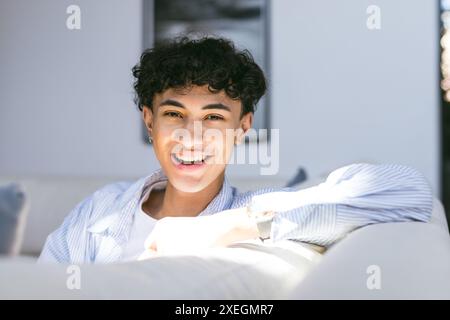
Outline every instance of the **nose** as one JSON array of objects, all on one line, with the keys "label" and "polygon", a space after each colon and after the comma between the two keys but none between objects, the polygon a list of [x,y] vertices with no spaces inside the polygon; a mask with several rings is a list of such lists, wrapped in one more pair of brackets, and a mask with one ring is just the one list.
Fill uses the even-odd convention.
[{"label": "nose", "polygon": [[202,150],[204,142],[203,139],[203,130],[201,121],[188,121],[185,125],[181,130],[177,130],[175,134],[175,138],[183,147],[183,149],[190,150]]}]

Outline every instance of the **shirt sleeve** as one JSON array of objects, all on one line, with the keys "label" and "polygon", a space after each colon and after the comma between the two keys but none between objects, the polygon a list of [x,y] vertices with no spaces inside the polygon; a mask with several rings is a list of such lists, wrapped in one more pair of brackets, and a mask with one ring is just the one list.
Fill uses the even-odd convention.
[{"label": "shirt sleeve", "polygon": [[337,169],[328,176],[325,182],[317,186],[301,190],[275,192],[258,195],[252,198],[252,206],[263,208],[277,212],[272,225],[271,238],[275,241],[290,239],[312,243],[324,246],[329,246],[353,230],[365,226],[378,223],[415,221],[428,222],[431,216],[432,208],[432,194],[430,186],[424,176],[413,168],[401,165],[391,164],[364,164],[351,165]]},{"label": "shirt sleeve", "polygon": [[77,226],[83,224],[81,220],[85,214],[87,212],[91,211],[92,205],[92,197],[89,197],[77,205],[64,220],[61,226],[49,235],[46,240],[44,247],[38,259],[38,263],[69,263],[73,262],[71,258],[71,251],[74,245],[81,245],[82,243],[76,239],[82,232],[82,230],[76,230]]}]

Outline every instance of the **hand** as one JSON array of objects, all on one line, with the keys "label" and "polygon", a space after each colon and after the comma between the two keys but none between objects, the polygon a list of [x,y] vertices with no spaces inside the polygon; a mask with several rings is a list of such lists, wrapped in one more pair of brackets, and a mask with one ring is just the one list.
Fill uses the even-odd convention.
[{"label": "hand", "polygon": [[210,216],[192,217],[168,217],[160,219],[156,224],[152,232],[145,242],[146,251],[137,259],[140,260],[162,254],[174,254],[215,247],[224,247],[229,245],[234,242],[257,238],[259,234],[256,224],[247,214],[246,208],[238,208],[217,213]]}]

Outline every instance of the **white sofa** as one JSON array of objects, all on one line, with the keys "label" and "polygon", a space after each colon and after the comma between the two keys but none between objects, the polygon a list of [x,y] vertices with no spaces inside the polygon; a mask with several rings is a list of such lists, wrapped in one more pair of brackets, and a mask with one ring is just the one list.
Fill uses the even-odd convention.
[{"label": "white sofa", "polygon": [[[191,253],[183,255],[162,257],[140,262],[98,266],[80,266],[81,290],[71,290],[67,284],[71,273],[66,265],[36,265],[34,258],[0,259],[0,299],[26,298],[59,299],[101,299],[105,298],[116,299],[293,299],[432,299],[450,299],[450,239],[444,211],[439,201],[435,199],[431,223],[393,223],[370,226],[354,231],[323,254],[318,253],[313,247],[288,241],[279,244],[243,243],[232,247]],[[81,185],[74,181],[61,191],[54,181],[47,180],[47,184],[27,182],[24,188],[36,191],[31,198],[31,208],[47,208],[45,212],[30,212],[23,252],[34,253],[39,252],[47,233],[57,227],[69,210],[82,198],[108,181],[100,181],[90,184],[80,180]],[[58,194],[56,199],[51,194]]]},{"label": "white sofa", "polygon": [[[323,259],[293,291],[289,297],[293,299],[450,299],[450,239],[447,231],[433,224],[413,223],[391,223],[367,227],[354,232],[324,255]],[[379,284],[375,287],[371,278],[375,275],[375,271],[379,277]]]}]

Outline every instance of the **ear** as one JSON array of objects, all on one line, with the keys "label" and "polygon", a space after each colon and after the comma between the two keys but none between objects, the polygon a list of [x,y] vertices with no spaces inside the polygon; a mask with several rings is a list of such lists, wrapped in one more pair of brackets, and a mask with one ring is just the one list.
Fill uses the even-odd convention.
[{"label": "ear", "polygon": [[239,127],[236,134],[235,141],[236,144],[241,144],[248,130],[252,127],[253,119],[253,114],[254,113],[250,112],[246,114],[240,119]]},{"label": "ear", "polygon": [[144,104],[142,111],[142,117],[146,127],[150,134],[152,133],[153,127],[153,113],[151,107],[145,106]]}]

